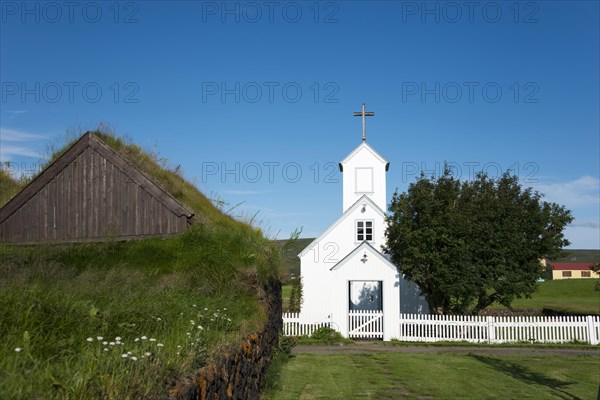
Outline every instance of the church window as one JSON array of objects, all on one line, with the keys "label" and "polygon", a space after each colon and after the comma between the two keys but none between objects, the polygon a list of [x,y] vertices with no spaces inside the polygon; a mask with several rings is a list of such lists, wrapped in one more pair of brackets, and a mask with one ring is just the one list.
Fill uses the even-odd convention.
[{"label": "church window", "polygon": [[373,186],[373,168],[367,167],[369,168],[355,168],[355,185],[356,183],[355,192],[358,193],[371,193],[374,191]]},{"label": "church window", "polygon": [[356,222],[356,240],[360,242],[365,241],[363,240],[372,241],[373,239],[373,221],[361,220]]}]

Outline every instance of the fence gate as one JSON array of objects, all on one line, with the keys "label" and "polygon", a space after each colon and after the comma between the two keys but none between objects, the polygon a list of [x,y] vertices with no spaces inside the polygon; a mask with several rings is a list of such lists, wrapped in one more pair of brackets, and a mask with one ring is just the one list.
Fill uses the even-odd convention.
[{"label": "fence gate", "polygon": [[383,339],[383,312],[378,310],[376,311],[363,310],[359,311],[355,310],[349,310],[349,330],[348,337],[356,339]]}]

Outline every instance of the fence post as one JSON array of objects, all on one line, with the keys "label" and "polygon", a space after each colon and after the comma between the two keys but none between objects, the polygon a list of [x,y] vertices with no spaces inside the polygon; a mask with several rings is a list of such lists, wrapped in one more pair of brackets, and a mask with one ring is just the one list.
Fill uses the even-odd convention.
[{"label": "fence post", "polygon": [[588,334],[588,340],[591,345],[596,345],[600,343],[600,337],[599,339],[596,333],[596,329],[593,316],[587,316],[586,318],[587,322]]},{"label": "fence post", "polygon": [[488,342],[491,343],[495,343],[496,341],[495,332],[494,317],[490,316],[486,317],[487,326],[487,330]]}]

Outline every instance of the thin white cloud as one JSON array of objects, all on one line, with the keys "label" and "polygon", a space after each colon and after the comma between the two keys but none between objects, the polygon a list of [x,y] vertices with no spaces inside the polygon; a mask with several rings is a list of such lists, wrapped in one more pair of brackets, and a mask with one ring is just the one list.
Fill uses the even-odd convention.
[{"label": "thin white cloud", "polygon": [[38,134],[17,130],[13,129],[5,128],[0,127],[0,141],[21,142],[44,141],[48,139],[46,136]]},{"label": "thin white cloud", "polygon": [[42,152],[38,150],[41,144],[47,142],[48,137],[40,134],[2,127],[0,127],[0,161],[4,162],[14,160],[15,157],[29,157],[40,158],[43,156]]},{"label": "thin white cloud", "polygon": [[600,229],[600,221],[594,220],[588,220],[584,221],[576,219],[569,225],[573,227],[591,228],[596,229]]},{"label": "thin white cloud", "polygon": [[7,111],[2,111],[6,114],[7,114],[10,119],[16,118],[17,117],[28,112],[27,110],[9,110]]},{"label": "thin white cloud", "polygon": [[545,184],[541,183],[535,185],[534,189],[544,194],[547,201],[555,202],[559,204],[567,206],[567,208],[581,206],[600,205],[600,179],[590,176],[584,176],[572,181]]},{"label": "thin white cloud", "polygon": [[30,148],[21,146],[8,145],[0,143],[0,160],[4,162],[5,161],[11,161],[15,156],[20,157],[18,156],[25,157],[33,157],[38,158],[42,157],[42,154]]}]

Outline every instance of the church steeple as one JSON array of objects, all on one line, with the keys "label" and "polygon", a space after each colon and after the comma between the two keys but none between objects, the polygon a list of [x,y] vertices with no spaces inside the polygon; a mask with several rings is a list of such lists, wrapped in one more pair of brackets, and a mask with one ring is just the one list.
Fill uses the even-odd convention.
[{"label": "church steeple", "polygon": [[363,196],[367,196],[384,211],[386,208],[386,172],[390,163],[382,157],[379,153],[366,143],[366,117],[370,116],[374,116],[374,112],[367,112],[363,103],[361,112],[355,112],[353,116],[362,116],[363,128],[362,143],[340,162],[340,169],[343,174],[343,210],[344,212]]}]

